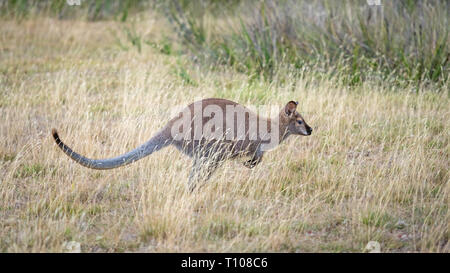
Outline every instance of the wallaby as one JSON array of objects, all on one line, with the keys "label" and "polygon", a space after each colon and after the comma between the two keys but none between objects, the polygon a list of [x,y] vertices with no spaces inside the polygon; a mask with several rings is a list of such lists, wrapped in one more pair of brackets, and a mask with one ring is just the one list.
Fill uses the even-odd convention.
[{"label": "wallaby", "polygon": [[[117,157],[106,159],[89,159],[75,152],[61,141],[56,130],[52,128],[52,134],[59,148],[67,155],[78,163],[89,168],[102,170],[115,168],[132,163],[169,145],[173,145],[187,155],[193,158],[193,165],[189,177],[189,187],[191,191],[195,188],[196,182],[200,180],[206,181],[216,169],[224,160],[241,156],[251,156],[250,160],[244,162],[244,167],[253,168],[258,164],[267,150],[274,147],[291,135],[311,135],[312,129],[304,120],[302,116],[296,110],[298,103],[290,100],[275,118],[269,119],[261,117],[242,105],[226,99],[211,98],[201,100],[190,104],[149,140],[145,143],[131,151]],[[181,127],[183,132],[179,132]]]}]

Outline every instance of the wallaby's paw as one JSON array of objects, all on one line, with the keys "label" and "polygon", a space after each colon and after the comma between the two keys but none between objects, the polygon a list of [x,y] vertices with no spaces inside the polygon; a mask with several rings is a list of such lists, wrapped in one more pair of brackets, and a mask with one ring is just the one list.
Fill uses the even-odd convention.
[{"label": "wallaby's paw", "polygon": [[255,167],[256,165],[256,161],[252,160],[249,160],[245,162],[244,161],[243,165],[248,168],[251,169]]}]

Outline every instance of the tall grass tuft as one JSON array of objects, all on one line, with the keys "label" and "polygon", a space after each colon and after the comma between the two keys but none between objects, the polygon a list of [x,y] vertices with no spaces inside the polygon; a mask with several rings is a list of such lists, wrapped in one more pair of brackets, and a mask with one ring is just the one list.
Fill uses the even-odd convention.
[{"label": "tall grass tuft", "polygon": [[[252,75],[258,75],[271,79],[281,66],[296,68],[309,68],[318,70],[325,69],[332,75],[340,75],[345,84],[355,85],[367,80],[389,81],[398,84],[408,84],[437,83],[441,86],[448,80],[449,68],[448,64],[449,54],[449,5],[447,1],[382,1],[382,6],[370,6],[364,1],[306,1],[298,0],[276,1],[269,0],[257,2],[244,1],[230,9],[223,9],[220,17],[222,24],[205,25],[205,21],[212,12],[208,11],[209,1],[191,3],[191,6],[173,0],[166,10],[169,18],[191,54],[214,63],[226,64]],[[203,8],[198,7],[199,3],[203,3]]]}]

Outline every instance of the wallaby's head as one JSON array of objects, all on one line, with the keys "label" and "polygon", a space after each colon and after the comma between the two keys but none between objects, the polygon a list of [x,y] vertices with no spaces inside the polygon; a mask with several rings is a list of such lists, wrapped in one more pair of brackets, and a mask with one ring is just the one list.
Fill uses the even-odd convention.
[{"label": "wallaby's head", "polygon": [[291,134],[300,135],[311,135],[312,129],[305,121],[303,118],[296,109],[298,104],[298,102],[293,101],[289,101],[283,109],[281,114],[283,118],[283,121],[287,123],[287,129]]}]

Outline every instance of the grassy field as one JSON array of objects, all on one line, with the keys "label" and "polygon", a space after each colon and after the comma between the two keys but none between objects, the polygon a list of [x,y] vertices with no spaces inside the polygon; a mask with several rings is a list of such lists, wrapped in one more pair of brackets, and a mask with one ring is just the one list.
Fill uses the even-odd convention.
[{"label": "grassy field", "polygon": [[[40,17],[17,20],[3,18],[0,27],[0,252],[63,252],[68,241],[80,242],[82,252],[179,252],[184,251],[229,252],[234,251],[317,252],[362,252],[369,241],[379,241],[382,252],[449,252],[449,174],[450,102],[447,82],[442,83],[442,91],[438,93],[432,85],[392,88],[367,82],[351,87],[336,80],[311,76],[296,77],[289,69],[271,81],[251,77],[231,67],[211,70],[193,64],[189,57],[178,53],[177,40],[164,18],[155,13],[138,19],[139,23],[110,21],[62,20]],[[110,157],[130,150],[148,139],[170,119],[174,108],[206,97],[222,97],[247,105],[282,105],[291,100],[299,100],[299,110],[315,132],[309,137],[293,137],[266,156],[261,164],[251,170],[244,167],[241,160],[227,162],[203,188],[192,194],[187,191],[186,184],[191,161],[173,148],[167,148],[129,166],[109,171],[97,171],[84,168],[72,161],[57,148],[50,135],[51,128],[57,128],[63,140],[75,150],[92,158]]]}]

